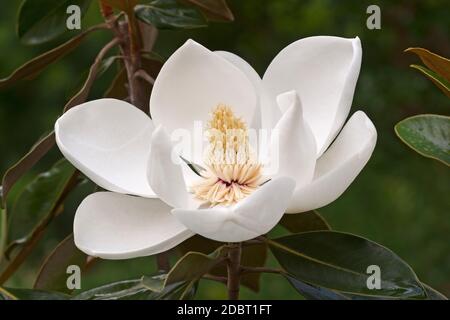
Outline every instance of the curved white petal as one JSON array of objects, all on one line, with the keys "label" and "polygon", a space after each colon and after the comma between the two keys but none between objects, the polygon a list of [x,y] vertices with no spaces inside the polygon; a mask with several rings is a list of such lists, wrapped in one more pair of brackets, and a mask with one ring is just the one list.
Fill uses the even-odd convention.
[{"label": "curved white petal", "polygon": [[105,189],[116,192],[131,194],[147,197],[155,196],[146,179],[146,171],[150,147],[150,140],[153,129],[153,125],[150,119],[146,114],[130,104],[116,99],[99,99],[76,106],[62,115],[55,123],[55,133],[57,145],[65,157],[77,168],[98,185]]},{"label": "curved white petal", "polygon": [[215,51],[213,52],[224,58],[230,62],[235,66],[238,68],[246,75],[253,85],[256,92],[260,92],[261,86],[261,78],[259,75],[249,63],[239,56],[233,53],[226,51]]},{"label": "curved white petal", "polygon": [[74,219],[74,238],[76,246],[81,250],[89,255],[107,259],[125,259],[156,254],[171,249],[194,234],[180,223],[170,212],[170,208],[160,200],[143,198],[108,192],[97,192],[85,198],[78,208]]},{"label": "curved white petal", "polygon": [[147,177],[150,185],[159,198],[172,207],[192,207],[192,196],[188,193],[182,170],[181,158],[173,152],[173,147],[170,138],[162,126],[158,126],[153,133],[151,142],[152,146],[148,163]]},{"label": "curved white petal", "polygon": [[280,116],[275,99],[281,93],[291,90],[296,90],[300,96],[303,106],[305,118],[312,130],[316,139],[318,157],[323,153],[339,131],[348,115],[351,105],[356,84],[360,69],[362,52],[359,38],[349,39],[326,36],[303,38],[291,44],[282,50],[272,61],[263,77],[263,127],[273,127]]},{"label": "curved white petal", "polygon": [[296,91],[290,91],[276,97],[278,104],[283,114],[275,127],[272,131],[271,148],[271,167],[274,172],[274,176],[288,176],[296,181],[296,188],[303,186],[310,182],[313,178],[316,162],[316,148],[314,136],[309,126],[304,120],[302,106]]},{"label": "curved white petal", "polygon": [[248,240],[256,237],[269,231],[278,223],[285,211],[295,186],[295,182],[291,178],[282,177],[273,179],[262,186],[252,194],[237,204],[229,207],[220,206],[204,209],[200,209],[190,210],[181,208],[173,209],[172,212],[186,227],[203,236],[215,240],[225,242],[238,242]]},{"label": "curved white petal", "polygon": [[180,129],[193,130],[194,121],[201,121],[205,124],[209,119],[211,111],[219,104],[225,104],[233,108],[234,112],[249,123],[252,118],[257,102],[257,97],[253,85],[244,73],[231,63],[219,55],[214,53],[192,40],[188,40],[185,44],[172,54],[160,71],[153,87],[150,103],[151,114],[155,125],[163,125],[169,134],[175,130]]},{"label": "curved white petal", "polygon": [[308,185],[296,189],[288,209],[287,213],[297,213],[319,208],[328,204],[335,200],[346,190],[369,160],[376,144],[377,134],[375,126],[363,111],[358,111],[353,114],[340,133],[335,141],[322,157],[317,162],[314,180]]},{"label": "curved white petal", "polygon": [[251,82],[253,84],[255,91],[257,95],[257,99],[258,103],[251,121],[250,123],[250,128],[256,129],[256,130],[261,128],[261,114],[259,102],[259,98],[261,91],[261,87],[262,81],[259,75],[250,64],[239,56],[233,53],[226,51],[213,51],[217,54],[229,61],[243,72]]}]

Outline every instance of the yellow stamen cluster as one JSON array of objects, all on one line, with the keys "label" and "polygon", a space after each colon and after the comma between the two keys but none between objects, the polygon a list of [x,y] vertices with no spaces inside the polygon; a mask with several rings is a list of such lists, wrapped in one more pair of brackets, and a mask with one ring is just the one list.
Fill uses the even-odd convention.
[{"label": "yellow stamen cluster", "polygon": [[208,124],[207,135],[208,133],[209,145],[205,155],[205,162],[207,166],[207,171],[202,173],[202,179],[192,187],[192,191],[197,198],[208,203],[212,206],[220,204],[229,205],[233,204],[241,200],[253,192],[261,184],[261,165],[255,162],[251,152],[248,139],[248,131],[245,122],[235,116],[231,109],[224,105],[219,105],[214,109],[211,119]]},{"label": "yellow stamen cluster", "polygon": [[242,164],[246,163],[250,160],[250,156],[248,138],[248,132],[245,122],[235,116],[231,108],[224,105],[218,105],[212,114],[212,117],[208,124],[207,134],[209,141],[209,145],[205,155],[205,162],[208,164]]}]

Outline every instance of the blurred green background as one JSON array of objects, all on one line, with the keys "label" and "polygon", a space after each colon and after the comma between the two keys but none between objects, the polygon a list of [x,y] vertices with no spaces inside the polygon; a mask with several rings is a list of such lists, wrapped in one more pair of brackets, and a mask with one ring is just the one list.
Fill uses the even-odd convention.
[{"label": "blurred green background", "polygon": [[[277,52],[295,40],[313,35],[360,36],[363,49],[363,61],[352,110],[364,110],[374,122],[378,131],[378,144],[368,165],[339,200],[319,211],[326,217],[334,229],[362,235],[390,248],[411,265],[422,281],[450,296],[450,170],[439,162],[424,158],[409,149],[396,138],[393,125],[407,116],[422,113],[448,114],[449,100],[429,81],[408,65],[419,61],[417,57],[402,52],[408,47],[421,46],[446,57],[450,57],[449,24],[450,8],[447,0],[409,1],[257,0],[228,0],[236,19],[233,23],[213,23],[207,28],[188,31],[161,31],[154,51],[166,58],[188,38],[192,38],[214,50],[227,50],[238,54],[250,62],[261,75]],[[20,82],[17,86],[0,91],[0,174],[16,162],[44,132],[49,132],[67,100],[80,86],[97,52],[110,37],[107,30],[92,35],[74,52],[49,68],[35,80]],[[35,47],[21,45],[15,33],[15,21],[19,1],[2,1],[0,13],[0,77],[4,77],[25,61],[61,43],[63,39]],[[40,264],[52,248],[71,231],[71,221],[79,199],[73,195],[72,204],[66,207],[65,212],[54,221],[30,258],[8,282],[8,286],[31,287]],[[153,257],[122,261],[103,261],[98,263],[83,276],[82,284],[85,288],[115,280],[130,278],[154,271]],[[284,279],[276,279],[277,275],[264,275],[260,294],[243,289],[242,298],[260,298],[289,299],[298,298],[297,294]],[[371,4],[379,4],[382,15],[382,30],[367,30],[366,25],[366,7]],[[200,284],[199,298],[226,298],[224,286],[205,281]],[[92,99],[99,97],[111,81],[112,73],[108,72],[100,78],[91,95]],[[93,4],[83,22],[83,29],[100,21],[97,4]],[[55,150],[35,168],[34,174],[49,167],[61,155]],[[13,197],[33,174],[29,173],[14,190]],[[70,31],[62,37],[69,38],[76,32]]]}]

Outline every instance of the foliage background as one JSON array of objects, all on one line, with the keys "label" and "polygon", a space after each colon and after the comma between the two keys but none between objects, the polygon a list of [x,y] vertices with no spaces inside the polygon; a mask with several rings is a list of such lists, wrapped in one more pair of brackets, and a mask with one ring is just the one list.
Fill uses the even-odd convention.
[{"label": "foliage background", "polygon": [[[362,109],[371,117],[378,130],[378,143],[373,156],[368,165],[340,199],[320,211],[336,230],[347,231],[367,237],[390,248],[412,266],[421,279],[450,297],[450,210],[449,191],[450,171],[441,163],[422,157],[410,150],[396,138],[393,127],[398,121],[408,116],[421,113],[448,113],[448,100],[431,82],[407,65],[418,61],[417,57],[402,52],[408,47],[421,46],[446,57],[450,56],[450,31],[448,27],[449,7],[445,0],[411,1],[255,0],[228,0],[236,19],[234,23],[212,24],[207,28],[189,31],[168,31],[160,32],[155,51],[164,57],[168,56],[188,38],[192,38],[213,50],[229,50],[242,56],[262,75],[273,57],[288,44],[300,38],[315,35],[360,36],[363,48],[363,62],[352,110]],[[0,92],[0,174],[19,159],[44,132],[50,131],[64,104],[81,84],[96,53],[109,37],[107,30],[92,35],[73,53],[52,66],[34,81],[22,82],[18,85]],[[62,39],[36,47],[24,47],[16,37],[14,24],[19,1],[3,1],[0,12],[0,77],[6,76],[25,61],[61,43]],[[31,257],[7,284],[16,287],[30,287],[44,256],[71,231],[73,215],[78,200],[75,194],[71,203],[52,225]],[[153,257],[123,261],[101,261],[83,275],[82,285],[88,287],[110,281],[134,277],[154,270]],[[258,295],[243,288],[242,298],[298,298],[297,294],[285,280],[273,281],[277,275],[263,275],[262,290]],[[369,4],[379,4],[382,12],[382,29],[371,31],[366,28],[366,9]],[[223,285],[201,282],[199,298],[226,298]],[[91,98],[99,98],[110,82],[112,75],[107,72],[95,86]],[[93,4],[83,22],[83,29],[100,21],[97,4]],[[56,150],[37,166],[34,173],[49,167],[60,155]],[[16,195],[29,178],[25,177],[13,191]],[[67,32],[68,39],[75,32]]]}]

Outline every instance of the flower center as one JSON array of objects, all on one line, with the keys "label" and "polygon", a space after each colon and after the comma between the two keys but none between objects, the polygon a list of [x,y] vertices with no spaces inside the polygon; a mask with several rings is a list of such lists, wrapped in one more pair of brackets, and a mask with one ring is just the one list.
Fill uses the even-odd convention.
[{"label": "flower center", "polygon": [[207,133],[209,144],[204,155],[204,161],[206,165],[206,171],[202,173],[202,179],[191,187],[192,191],[197,198],[213,206],[220,204],[229,205],[236,203],[250,194],[261,184],[261,165],[256,162],[255,157],[249,144],[248,132],[246,123],[239,118],[236,117],[230,107],[223,105],[219,105],[213,110],[211,120],[208,122]]}]

